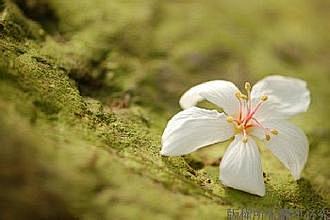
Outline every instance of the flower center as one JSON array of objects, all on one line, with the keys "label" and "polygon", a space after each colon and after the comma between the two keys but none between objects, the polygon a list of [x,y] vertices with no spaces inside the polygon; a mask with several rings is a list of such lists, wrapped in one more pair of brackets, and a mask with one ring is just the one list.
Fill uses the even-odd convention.
[{"label": "flower center", "polygon": [[256,127],[262,129],[265,135],[266,140],[268,141],[271,139],[271,135],[277,135],[278,131],[274,129],[270,129],[265,127],[254,117],[257,112],[268,99],[268,96],[265,95],[261,96],[259,102],[253,106],[252,107],[251,92],[251,85],[248,81],[245,84],[245,89],[247,93],[246,95],[241,93],[242,92],[237,92],[235,95],[237,98],[239,102],[239,113],[237,117],[237,118],[230,116],[227,117],[227,122],[232,123],[235,127],[237,133],[242,133],[243,135],[243,142],[247,142],[248,138],[247,136],[250,130],[254,127]]}]

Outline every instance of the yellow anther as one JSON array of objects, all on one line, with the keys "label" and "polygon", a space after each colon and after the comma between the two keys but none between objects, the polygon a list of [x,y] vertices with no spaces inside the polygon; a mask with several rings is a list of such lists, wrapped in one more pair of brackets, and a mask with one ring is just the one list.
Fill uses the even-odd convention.
[{"label": "yellow anther", "polygon": [[236,92],[235,95],[238,99],[240,99],[242,94],[240,93],[242,92]]},{"label": "yellow anther", "polygon": [[245,82],[245,89],[248,93],[249,92],[251,91],[251,84],[249,82]]},{"label": "yellow anther", "polygon": [[238,99],[247,99],[248,97],[240,92],[236,92],[235,95]]},{"label": "yellow anther", "polygon": [[248,98],[246,95],[242,94],[239,96],[243,99],[247,100]]},{"label": "yellow anther", "polygon": [[271,138],[269,134],[266,134],[265,136],[267,141],[269,141]]},{"label": "yellow anther", "polygon": [[232,123],[234,120],[235,119],[231,116],[229,116],[226,118],[227,122]]},{"label": "yellow anther", "polygon": [[271,132],[273,135],[278,135],[278,131],[276,129],[272,129]]},{"label": "yellow anther", "polygon": [[264,95],[260,97],[261,102],[262,101],[266,101],[268,98],[268,96]]},{"label": "yellow anther", "polygon": [[248,137],[246,136],[244,136],[242,140],[244,142],[242,143],[247,143],[248,141]]}]

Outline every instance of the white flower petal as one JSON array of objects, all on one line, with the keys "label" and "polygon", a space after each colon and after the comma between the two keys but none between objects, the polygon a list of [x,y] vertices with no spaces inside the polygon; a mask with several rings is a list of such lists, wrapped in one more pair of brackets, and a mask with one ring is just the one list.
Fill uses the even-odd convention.
[{"label": "white flower petal", "polygon": [[[270,140],[265,142],[265,144],[278,159],[288,168],[295,179],[299,179],[308,157],[309,146],[307,138],[302,130],[296,126],[289,122],[282,120],[274,120],[270,121],[263,121],[262,125],[267,128],[275,129],[278,131],[278,135],[272,135]],[[258,129],[252,133],[262,139],[264,139],[264,137],[260,131],[260,129]]]},{"label": "white flower petal", "polygon": [[248,138],[248,142],[244,143],[242,140],[242,135],[236,135],[234,141],[230,145],[226,151],[224,155],[220,164],[220,179],[223,184],[230,187],[244,191],[261,196],[265,196],[265,187],[264,183],[259,151],[257,146],[254,140],[250,137]]},{"label": "white flower petal", "polygon": [[262,95],[267,95],[268,99],[263,105],[261,109],[257,112],[256,117],[260,120],[271,117],[274,118],[286,118],[302,112],[305,112],[308,108],[310,104],[310,93],[306,85],[305,81],[299,79],[288,77],[273,75],[275,76],[269,76],[256,83],[253,87],[251,92],[251,96],[254,103],[258,102]]},{"label": "white flower petal", "polygon": [[236,115],[239,110],[239,103],[235,95],[235,93],[239,92],[239,89],[231,82],[223,80],[215,80],[213,81],[209,81],[195,86],[191,88],[183,94],[180,100],[180,106],[184,109],[191,107],[195,105],[200,101],[205,99],[211,102],[224,109],[225,112],[230,115]]},{"label": "white flower petal", "polygon": [[234,130],[232,124],[228,123],[225,115],[214,110],[208,110],[195,107],[190,108],[180,112],[173,117],[168,123],[162,136],[162,149],[160,153],[163,155],[172,156],[177,156],[190,153],[204,146],[227,140],[234,135]]}]

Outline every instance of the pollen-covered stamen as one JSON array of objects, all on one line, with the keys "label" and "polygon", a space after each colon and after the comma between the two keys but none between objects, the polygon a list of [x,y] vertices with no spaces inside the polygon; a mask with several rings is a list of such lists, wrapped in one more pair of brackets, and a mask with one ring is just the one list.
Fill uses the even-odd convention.
[{"label": "pollen-covered stamen", "polygon": [[227,116],[226,120],[228,123],[232,123],[234,126],[236,130],[240,130],[239,126],[242,125],[239,123],[241,122],[235,119],[231,116]]},{"label": "pollen-covered stamen", "polygon": [[243,109],[249,105],[247,105],[249,97],[247,95],[243,94],[239,91],[235,93],[235,95],[239,102],[239,115],[238,120],[240,124],[243,121],[244,117],[244,112],[248,112],[250,110],[246,109],[246,110]]},{"label": "pollen-covered stamen", "polygon": [[236,98],[240,101],[241,97],[241,92],[236,92],[235,94]]},{"label": "pollen-covered stamen", "polygon": [[256,127],[257,127],[261,128],[264,132],[265,136],[265,138],[268,142],[271,138],[271,135],[278,135],[279,133],[276,129],[272,129],[264,127],[259,121],[254,118],[251,119],[256,123]]},{"label": "pollen-covered stamen", "polygon": [[226,119],[228,123],[232,123],[234,120],[235,119],[231,116],[228,116]]},{"label": "pollen-covered stamen", "polygon": [[251,90],[251,84],[249,82],[245,82],[245,89],[248,93],[249,94]]},{"label": "pollen-covered stamen", "polygon": [[[226,119],[228,123],[232,123],[237,133],[242,133],[243,135],[243,142],[246,143],[248,139],[248,129],[256,125],[253,123],[249,123],[250,120],[253,119],[254,114],[257,112],[260,107],[268,98],[268,96],[261,96],[259,101],[256,106],[252,109],[251,92],[251,85],[248,81],[245,84],[245,89],[247,93],[247,95],[243,94],[239,91],[235,93],[235,97],[238,99],[239,103],[239,113],[238,118],[233,118],[232,116],[228,116]],[[271,136],[271,135],[275,135],[277,134],[275,130],[270,130],[263,127],[260,123],[256,121],[257,126],[262,128],[264,130],[265,134],[266,140],[270,140]]]},{"label": "pollen-covered stamen", "polygon": [[268,100],[268,96],[264,95],[263,96],[262,95],[260,99],[262,100],[260,101],[267,101]]},{"label": "pollen-covered stamen", "polygon": [[259,109],[264,102],[268,100],[268,96],[263,95],[263,96],[260,97],[260,100],[254,109],[248,113],[244,120],[244,124],[247,125],[248,122],[252,119],[255,114]]},{"label": "pollen-covered stamen", "polygon": [[245,89],[247,93],[247,112],[249,113],[251,110],[251,84],[248,82],[246,82],[245,85]]},{"label": "pollen-covered stamen", "polygon": [[272,137],[268,134],[265,134],[265,137],[268,142],[271,138]]},{"label": "pollen-covered stamen", "polygon": [[237,98],[238,97],[240,99],[247,100],[248,98],[248,96],[239,92],[238,92],[235,94]]},{"label": "pollen-covered stamen", "polygon": [[240,121],[239,121],[235,119],[231,116],[228,116],[226,119],[227,122],[230,123],[234,124],[235,129],[238,131],[242,131],[244,127],[243,126]]},{"label": "pollen-covered stamen", "polygon": [[260,97],[260,100],[254,109],[250,114],[252,116],[253,116],[264,102],[268,100],[268,96],[264,95]]},{"label": "pollen-covered stamen", "polygon": [[271,129],[271,133],[274,135],[278,135],[279,132],[275,129]]}]

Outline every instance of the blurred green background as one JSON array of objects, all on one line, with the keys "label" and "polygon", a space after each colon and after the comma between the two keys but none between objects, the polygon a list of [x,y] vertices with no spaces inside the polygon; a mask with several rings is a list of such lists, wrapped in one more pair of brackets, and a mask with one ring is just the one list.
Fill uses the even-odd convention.
[{"label": "blurred green background", "polygon": [[[123,1],[93,0],[0,0],[0,211],[0,219],[224,219],[229,208],[254,208],[261,210],[286,208],[308,210],[321,210],[329,206],[330,175],[329,171],[330,149],[329,121],[330,81],[330,2],[322,0],[265,1],[221,0],[190,1],[158,0]],[[246,80],[253,83],[270,74],[277,74],[297,77],[307,81],[312,97],[312,103],[309,111],[292,119],[307,133],[310,143],[310,154],[301,180],[295,181],[281,163],[265,148],[261,147],[267,194],[262,198],[224,187],[218,179],[218,162],[228,143],[207,147],[189,156],[168,158],[159,156],[161,134],[169,118],[180,110],[178,103],[181,94],[195,84],[212,79],[224,79],[232,81],[241,87]]]}]

